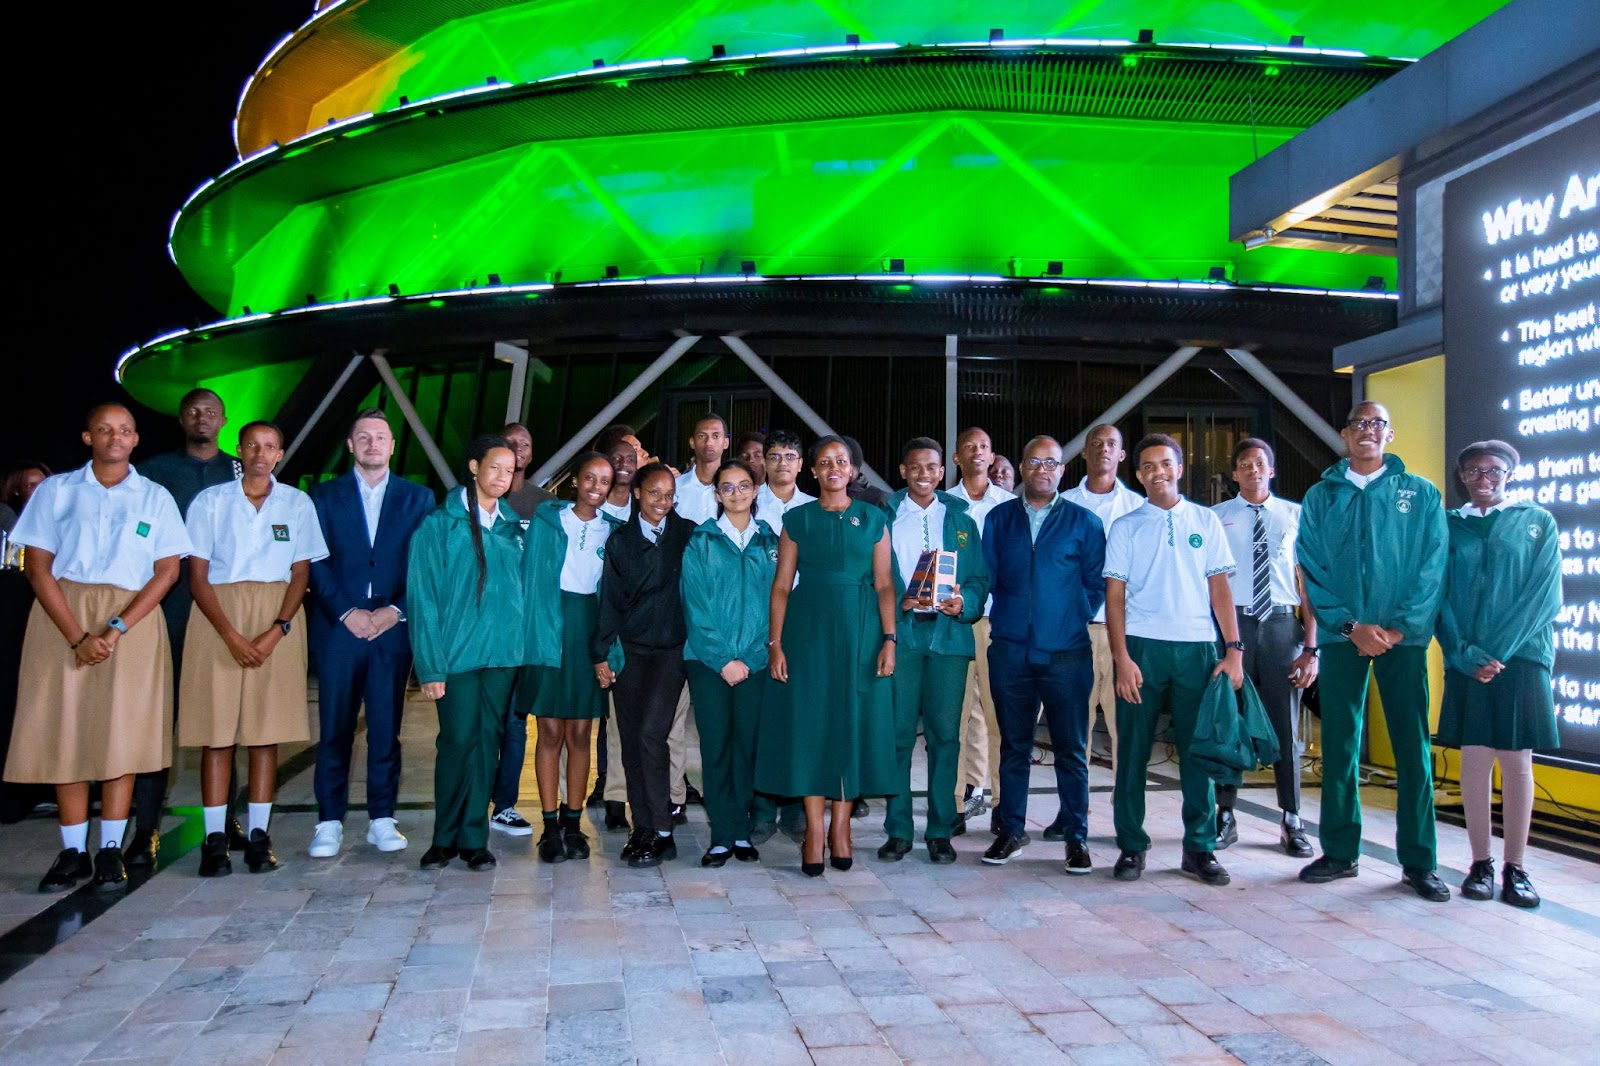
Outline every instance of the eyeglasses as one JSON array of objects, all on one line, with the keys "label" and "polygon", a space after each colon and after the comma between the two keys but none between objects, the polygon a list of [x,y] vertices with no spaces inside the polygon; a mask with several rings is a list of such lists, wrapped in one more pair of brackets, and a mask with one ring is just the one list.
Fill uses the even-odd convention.
[{"label": "eyeglasses", "polygon": [[1359,431],[1374,430],[1386,430],[1390,424],[1389,420],[1378,418],[1350,420],[1347,424],[1348,428]]},{"label": "eyeglasses", "polygon": [[767,461],[778,463],[796,463],[800,461],[801,457],[797,452],[768,452],[765,457]]},{"label": "eyeglasses", "polygon": [[746,481],[741,483],[726,483],[718,486],[717,493],[724,497],[742,496],[751,494],[754,490],[754,486]]},{"label": "eyeglasses", "polygon": [[1023,460],[1023,466],[1029,469],[1042,469],[1048,471],[1053,471],[1063,465],[1062,461],[1055,458],[1043,458],[1031,457]]},{"label": "eyeglasses", "polygon": [[1462,471],[1464,478],[1469,481],[1486,480],[1492,483],[1498,483],[1505,480],[1509,475],[1509,471],[1498,467],[1492,468],[1470,467]]}]

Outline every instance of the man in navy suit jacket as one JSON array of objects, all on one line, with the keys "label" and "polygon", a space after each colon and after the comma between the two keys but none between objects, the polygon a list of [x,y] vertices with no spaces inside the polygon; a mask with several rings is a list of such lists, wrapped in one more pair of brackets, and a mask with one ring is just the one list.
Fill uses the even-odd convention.
[{"label": "man in navy suit jacket", "polygon": [[399,851],[407,846],[393,819],[401,769],[400,731],[405,689],[412,661],[405,616],[408,554],[412,534],[437,504],[429,490],[389,473],[395,441],[384,413],[378,409],[365,409],[354,418],[347,442],[355,464],[350,472],[316,486],[311,493],[330,555],[312,566],[313,609],[309,615],[310,637],[318,662],[320,735],[313,781],[320,814],[309,852],[312,857],[331,857],[338,854],[348,802],[352,745],[360,706],[366,708],[368,841],[383,851]]}]

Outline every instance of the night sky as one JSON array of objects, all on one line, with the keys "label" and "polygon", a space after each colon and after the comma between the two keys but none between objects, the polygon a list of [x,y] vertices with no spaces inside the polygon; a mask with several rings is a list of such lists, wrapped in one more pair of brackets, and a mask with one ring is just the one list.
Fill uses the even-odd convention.
[{"label": "night sky", "polygon": [[[191,292],[165,252],[166,231],[174,212],[193,189],[234,161],[230,124],[241,87],[276,41],[311,16],[311,0],[189,1],[145,4],[31,5],[11,40],[13,52],[41,63],[46,71],[24,83],[19,70],[11,79],[20,104],[12,113],[20,128],[10,145],[11,181],[31,190],[12,197],[15,284],[7,310],[14,342],[0,371],[7,386],[0,394],[0,469],[21,458],[41,459],[60,470],[87,458],[78,436],[86,408],[108,399],[129,400],[110,376],[118,354],[168,329],[214,319],[218,314]],[[173,419],[136,407],[142,442],[134,457],[177,446],[180,439]]]}]

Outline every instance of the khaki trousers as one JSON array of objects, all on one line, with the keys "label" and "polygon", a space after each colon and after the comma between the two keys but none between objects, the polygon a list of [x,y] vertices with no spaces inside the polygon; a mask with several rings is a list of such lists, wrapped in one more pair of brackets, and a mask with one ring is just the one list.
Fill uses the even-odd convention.
[{"label": "khaki trousers", "polygon": [[1097,708],[1104,718],[1109,736],[1114,775],[1118,759],[1117,700],[1114,681],[1114,661],[1109,644],[1108,631],[1105,624],[1091,622],[1088,627],[1091,644],[1094,677],[1088,705],[1087,733],[1089,748],[1092,752],[1093,738]]},{"label": "khaki trousers", "polygon": [[670,798],[673,805],[680,806],[686,802],[686,739],[691,708],[691,697],[686,683],[678,697],[668,741],[669,751]]},{"label": "khaki trousers", "polygon": [[607,772],[603,799],[608,802],[627,803],[627,777],[621,753],[620,731],[616,714],[614,694],[608,691],[608,713],[610,717],[606,730]]},{"label": "khaki trousers", "polygon": [[960,722],[960,759],[956,785],[957,811],[961,810],[965,786],[988,789],[992,805],[997,805],[999,793],[998,774],[1000,763],[1000,732],[996,719],[989,678],[988,652],[990,645],[990,620],[985,616],[974,623],[973,630],[976,646],[976,655],[967,672],[964,701]]}]

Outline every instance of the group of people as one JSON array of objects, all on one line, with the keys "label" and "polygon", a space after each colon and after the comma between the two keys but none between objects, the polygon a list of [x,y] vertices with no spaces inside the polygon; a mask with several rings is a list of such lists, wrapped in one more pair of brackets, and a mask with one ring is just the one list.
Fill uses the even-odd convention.
[{"label": "group of people", "polygon": [[[1250,437],[1234,449],[1235,498],[1210,509],[1182,496],[1184,450],[1171,436],[1148,435],[1131,450],[1141,496],[1117,478],[1128,453],[1114,424],[1087,433],[1084,480],[1063,493],[1064,447],[1046,435],[1023,447],[1015,493],[998,483],[990,436],[970,428],[955,443],[959,478],[946,490],[944,448],[926,436],[905,442],[893,495],[867,489],[858,445],[830,434],[809,446],[784,429],[735,441],[714,413],[694,423],[683,473],[648,455],[629,426],[611,426],[574,462],[561,499],[528,481],[532,436],[520,424],[471,442],[461,483],[442,500],[390,471],[395,439],[381,410],[360,411],[347,435],[353,469],[304,493],[275,480],[283,435],[268,422],[242,428],[237,460],[216,447],[225,412],[216,394],[197,388],[181,404],[186,450],[133,468],[134,416],[117,404],[94,408],[84,433],[90,464],[41,482],[13,529],[34,594],[6,780],[56,786],[63,848],[40,890],[123,883],[127,865],[154,862],[176,715],[177,744],[202,749],[203,877],[228,874],[235,849],[253,873],[277,866],[269,833],[278,744],[308,739],[307,657],[316,659],[319,713],[313,858],[339,854],[358,714],[366,714],[368,842],[385,852],[407,847],[396,823],[402,709],[411,672],[438,709],[434,833],[420,865],[493,868],[489,832],[533,832],[516,808],[530,716],[535,722],[541,861],[585,860],[592,852],[580,821],[597,746],[607,829],[630,829],[619,858],[638,868],[673,860],[686,792],[683,747],[690,713],[697,725],[710,841],[702,866],[754,861],[779,822],[802,823],[801,871],[852,867],[851,817],[868,797],[885,799],[883,862],[915,851],[910,764],[919,732],[927,752],[926,858],[948,864],[975,811],[994,805],[984,863],[1003,866],[1025,848],[1030,768],[1040,713],[1049,734],[1059,810],[1043,837],[1064,842],[1067,874],[1088,874],[1089,744],[1097,709],[1112,741],[1115,879],[1138,880],[1146,865],[1145,780],[1160,715],[1170,714],[1182,795],[1181,870],[1210,885],[1230,881],[1216,853],[1238,841],[1235,796],[1188,753],[1208,688],[1256,686],[1281,752],[1273,767],[1285,854],[1314,856],[1301,815],[1299,693],[1320,679],[1323,853],[1299,872],[1308,883],[1357,876],[1361,838],[1358,761],[1369,677],[1375,676],[1397,767],[1397,846],[1405,884],[1428,901],[1450,898],[1436,871],[1426,647],[1437,635],[1448,665],[1438,742],[1459,747],[1473,865],[1461,892],[1477,900],[1495,894],[1488,821],[1492,767],[1501,764],[1505,847],[1501,899],[1524,908],[1540,901],[1522,866],[1532,806],[1531,750],[1557,743],[1550,674],[1561,595],[1559,541],[1549,513],[1506,495],[1518,455],[1500,440],[1470,445],[1456,466],[1471,503],[1446,515],[1439,491],[1392,455],[1390,413],[1371,401],[1356,405],[1340,433],[1349,451],[1297,505],[1272,494],[1273,447]],[[235,747],[248,748],[246,826],[229,817]],[[921,577],[931,551],[954,554],[954,583],[936,594]],[[91,864],[87,840],[90,782],[100,781],[100,847]],[[803,462],[817,481],[815,498],[797,488]]]}]

